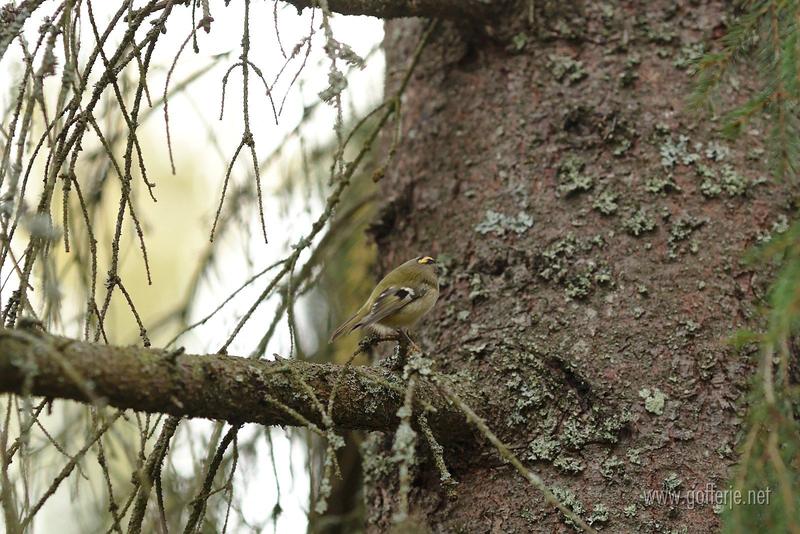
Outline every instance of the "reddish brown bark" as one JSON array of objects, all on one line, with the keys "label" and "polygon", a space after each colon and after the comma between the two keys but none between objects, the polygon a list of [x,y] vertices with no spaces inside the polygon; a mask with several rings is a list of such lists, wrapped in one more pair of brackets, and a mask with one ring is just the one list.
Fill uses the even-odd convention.
[{"label": "reddish brown bark", "polygon": [[[436,352],[438,369],[474,386],[477,394],[468,400],[520,457],[568,501],[582,503],[582,516],[608,532],[715,531],[721,523],[711,505],[647,505],[642,493],[680,483],[679,489],[725,488],[730,475],[754,361],[725,343],[737,328],[755,326],[759,288],[752,272],[740,262],[745,252],[789,212],[785,187],[770,180],[759,153],[763,135],[753,130],[735,144],[720,139],[707,115],[686,109],[686,98],[692,86],[685,64],[702,42],[711,47],[725,30],[726,4],[683,2],[588,2],[571,11],[560,3],[536,12],[532,25],[524,12],[500,21],[490,35],[468,34],[449,22],[438,30],[407,93],[402,108],[404,138],[381,186],[389,199],[374,227],[384,270],[418,253],[438,254],[449,268],[441,298],[421,332],[422,343]],[[488,449],[484,454],[447,456],[459,484],[457,501],[446,498],[431,461],[419,466],[412,493],[412,510],[435,532],[547,532],[571,530],[532,487]],[[374,532],[387,528],[396,509],[396,470],[386,469],[391,452],[385,444],[374,446],[367,464],[367,502]],[[421,33],[421,21],[387,22],[388,86]],[[733,102],[746,94],[747,79],[725,89],[720,101]]]}]

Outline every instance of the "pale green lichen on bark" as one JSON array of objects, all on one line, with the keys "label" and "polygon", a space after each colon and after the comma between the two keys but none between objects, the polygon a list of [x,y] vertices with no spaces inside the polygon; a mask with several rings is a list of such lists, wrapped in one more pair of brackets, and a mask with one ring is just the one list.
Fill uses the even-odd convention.
[{"label": "pale green lichen on bark", "polygon": [[622,226],[632,236],[637,237],[655,230],[657,225],[655,220],[645,208],[642,207],[630,213],[623,221]]},{"label": "pale green lichen on bark", "polygon": [[588,72],[586,71],[582,62],[567,56],[552,54],[548,56],[547,66],[554,78],[560,82],[565,82],[570,85],[577,84],[588,76]]},{"label": "pale green lichen on bark", "polygon": [[516,215],[511,216],[492,210],[487,210],[482,221],[475,226],[475,230],[482,235],[492,233],[498,236],[503,236],[508,232],[512,232],[519,235],[524,233],[534,225],[534,218],[529,214],[523,211],[519,211]]},{"label": "pale green lichen on bark", "polygon": [[651,388],[642,388],[639,392],[639,396],[643,399],[645,408],[649,412],[655,415],[662,415],[664,412],[665,403],[667,398],[665,394],[657,388],[649,389]]},{"label": "pale green lichen on bark", "polygon": [[594,186],[595,181],[594,177],[584,172],[585,166],[585,162],[580,158],[576,156],[569,156],[559,164],[558,173],[559,184],[558,188],[559,192],[568,197],[584,192],[590,191]]}]

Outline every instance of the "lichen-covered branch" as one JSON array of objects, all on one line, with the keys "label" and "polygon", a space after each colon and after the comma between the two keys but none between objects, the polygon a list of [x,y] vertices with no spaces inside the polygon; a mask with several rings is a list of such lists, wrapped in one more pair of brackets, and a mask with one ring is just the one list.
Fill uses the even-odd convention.
[{"label": "lichen-covered branch", "polygon": [[9,4],[3,5],[0,21],[0,60],[11,43],[20,33],[25,23],[37,8],[40,7],[44,0],[25,0],[16,6]]},{"label": "lichen-covered branch", "polygon": [[[341,366],[329,364],[315,364],[292,360],[266,361],[226,355],[193,355],[151,348],[110,346],[49,335],[39,331],[22,329],[0,329],[0,391],[107,404],[123,409],[180,416],[225,420],[233,424],[249,422],[272,425],[322,424],[320,413],[305,389],[307,384],[318,398],[328,398],[340,374]],[[332,418],[336,429],[393,430],[397,425],[396,411],[402,406],[404,387],[400,378],[388,370],[376,367],[348,369],[338,383]],[[419,383],[417,393],[418,409],[428,409],[427,417],[438,439],[450,442],[469,435],[463,417],[431,384]]]},{"label": "lichen-covered branch", "polygon": [[[330,11],[346,15],[364,15],[382,18],[417,17],[428,17],[470,21],[480,21],[497,11],[500,4],[497,0],[327,0]],[[320,2],[313,0],[285,0],[300,10],[307,7],[318,7]]]}]

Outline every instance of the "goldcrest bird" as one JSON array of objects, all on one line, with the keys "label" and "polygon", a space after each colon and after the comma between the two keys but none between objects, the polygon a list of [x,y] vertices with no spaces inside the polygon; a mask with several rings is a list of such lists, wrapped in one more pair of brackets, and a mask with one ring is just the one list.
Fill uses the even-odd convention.
[{"label": "goldcrest bird", "polygon": [[367,328],[383,333],[411,328],[426,314],[430,311],[438,299],[439,287],[436,261],[430,256],[419,256],[404,263],[387,274],[376,286],[366,301],[356,313],[333,332],[330,341],[359,329]]}]

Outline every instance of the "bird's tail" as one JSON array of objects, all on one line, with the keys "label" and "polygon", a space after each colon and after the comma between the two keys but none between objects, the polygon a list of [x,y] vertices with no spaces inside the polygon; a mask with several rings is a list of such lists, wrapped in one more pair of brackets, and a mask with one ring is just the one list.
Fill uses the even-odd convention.
[{"label": "bird's tail", "polygon": [[359,318],[358,313],[349,319],[337,328],[332,334],[330,338],[329,342],[332,342],[336,339],[341,336],[347,335],[360,326],[361,326],[358,320]]}]

